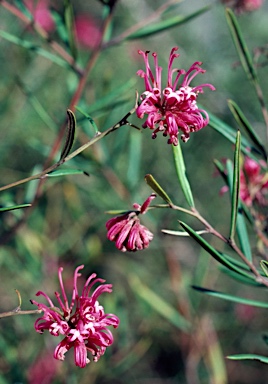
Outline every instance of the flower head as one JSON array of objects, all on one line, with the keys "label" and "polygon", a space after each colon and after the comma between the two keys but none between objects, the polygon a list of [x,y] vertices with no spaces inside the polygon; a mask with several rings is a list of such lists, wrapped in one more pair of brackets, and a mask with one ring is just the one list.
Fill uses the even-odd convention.
[{"label": "flower head", "polygon": [[147,210],[151,202],[156,196],[155,194],[151,194],[142,205],[137,204],[133,204],[133,208],[135,209],[124,214],[113,218],[107,221],[106,225],[107,231],[107,237],[110,241],[114,241],[117,248],[123,252],[128,251],[136,251],[141,250],[148,247],[150,242],[153,238],[153,234],[144,226],[140,224],[140,221],[138,217],[139,214],[144,214]]},{"label": "flower head", "polygon": [[[185,143],[190,137],[190,133],[201,129],[207,125],[209,121],[209,117],[205,110],[199,109],[196,102],[198,94],[203,92],[203,88],[207,87],[214,91],[216,89],[210,84],[203,84],[191,87],[190,83],[197,74],[206,72],[200,67],[202,62],[196,62],[192,64],[188,71],[182,69],[172,68],[174,59],[179,57],[177,51],[179,47],[174,47],[171,51],[168,66],[168,77],[166,86],[162,91],[161,84],[161,75],[162,69],[158,64],[157,54],[153,53],[155,69],[155,76],[150,67],[148,56],[149,52],[144,52],[140,50],[139,54],[143,55],[146,71],[140,70],[136,74],[145,80],[145,91],[141,95],[141,102],[136,111],[138,117],[142,119],[144,115],[148,115],[143,127],[147,127],[153,130],[152,139],[156,138],[158,132],[162,132],[164,136],[169,136],[168,144],[178,145],[178,139],[179,131],[182,133],[181,138]],[[173,81],[173,75],[176,73],[175,79]]]},{"label": "flower head", "polygon": [[[60,293],[54,292],[59,306],[55,306],[50,298],[42,291],[37,292],[36,296],[44,296],[48,302],[49,306],[32,300],[31,302],[44,312],[43,316],[35,321],[35,328],[37,332],[42,333],[47,330],[54,336],[64,335],[63,340],[58,344],[54,352],[54,358],[60,360],[65,360],[65,353],[73,347],[74,351],[75,364],[83,369],[90,361],[87,356],[88,351],[93,355],[93,361],[98,361],[105,351],[107,347],[113,343],[113,337],[111,331],[106,327],[111,326],[117,328],[119,324],[119,318],[113,314],[105,314],[104,309],[98,302],[98,297],[105,292],[112,293],[112,284],[102,284],[106,281],[96,277],[95,272],[88,278],[80,296],[78,292],[77,285],[78,277],[82,275],[78,272],[85,267],[82,265],[77,267],[74,274],[73,291],[71,303],[69,305],[63,283],[62,276],[63,268],[59,268],[58,274],[61,289],[62,299]],[[96,283],[101,283],[91,294],[90,291]]]},{"label": "flower head", "polygon": [[95,20],[88,14],[81,14],[76,16],[75,21],[75,27],[76,37],[79,44],[85,48],[94,48],[99,42],[101,38],[101,33],[99,29]]},{"label": "flower head", "polygon": [[222,3],[227,4],[225,5],[233,7],[236,12],[236,13],[240,14],[246,12],[251,12],[260,8],[263,4],[263,0],[222,0]]},{"label": "flower head", "polygon": [[48,32],[52,32],[55,28],[55,24],[52,16],[49,9],[49,0],[41,0],[37,1],[33,0],[26,0],[26,5],[29,10],[33,16],[35,23],[38,23],[42,28]]}]

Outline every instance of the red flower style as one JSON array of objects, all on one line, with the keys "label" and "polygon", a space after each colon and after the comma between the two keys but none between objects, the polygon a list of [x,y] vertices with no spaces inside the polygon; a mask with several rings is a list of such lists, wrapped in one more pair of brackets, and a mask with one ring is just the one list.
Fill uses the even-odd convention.
[{"label": "red flower style", "polygon": [[[162,68],[158,64],[157,54],[153,53],[155,69],[155,77],[151,69],[148,57],[149,51],[144,52],[140,50],[139,54],[143,55],[146,71],[140,70],[136,74],[144,79],[145,85],[145,91],[141,96],[141,102],[136,111],[137,116],[142,119],[145,115],[149,115],[143,125],[143,129],[147,127],[153,130],[152,138],[155,139],[158,132],[163,132],[164,137],[169,135],[168,144],[178,145],[178,131],[182,132],[181,138],[185,143],[190,137],[190,133],[204,128],[209,123],[209,117],[206,111],[199,109],[196,102],[198,94],[203,92],[203,88],[207,87],[214,91],[216,89],[210,84],[202,84],[191,88],[190,84],[194,77],[200,73],[206,73],[201,67],[202,62],[196,62],[192,64],[188,71],[182,69],[172,68],[174,59],[179,57],[179,53],[175,53],[179,47],[174,47],[171,51],[168,66],[168,78],[166,87],[162,91],[161,84],[161,76]],[[177,74],[173,82],[173,73]],[[181,76],[184,76],[182,81],[179,83]]]},{"label": "red flower style", "polygon": [[146,200],[142,205],[137,204],[133,204],[134,210],[113,218],[107,221],[106,225],[107,231],[107,237],[110,241],[114,241],[117,248],[123,252],[128,251],[133,252],[144,249],[148,247],[150,242],[153,238],[153,234],[144,226],[140,224],[140,221],[137,215],[146,213],[147,210],[151,202],[156,196],[153,192]]},{"label": "red flower style", "polygon": [[[118,327],[119,321],[118,317],[113,314],[105,314],[104,309],[98,302],[98,297],[105,292],[112,293],[112,284],[102,284],[106,281],[96,277],[95,272],[88,278],[83,288],[81,297],[78,293],[77,284],[78,277],[82,275],[78,272],[85,267],[82,265],[76,268],[74,275],[73,292],[70,306],[63,286],[62,274],[63,268],[59,268],[58,274],[63,301],[59,292],[54,292],[59,304],[57,308],[50,298],[42,291],[37,292],[36,296],[44,296],[48,302],[49,306],[32,300],[31,302],[44,312],[43,316],[35,321],[35,328],[37,332],[42,333],[47,330],[54,336],[65,335],[64,339],[58,344],[54,352],[54,358],[60,360],[65,360],[65,353],[73,347],[74,349],[74,357],[76,366],[83,368],[90,362],[87,356],[88,350],[93,356],[93,361],[98,361],[101,356],[105,353],[106,348],[113,343],[113,336],[108,326]],[[90,291],[96,283],[101,283],[91,294]]]}]

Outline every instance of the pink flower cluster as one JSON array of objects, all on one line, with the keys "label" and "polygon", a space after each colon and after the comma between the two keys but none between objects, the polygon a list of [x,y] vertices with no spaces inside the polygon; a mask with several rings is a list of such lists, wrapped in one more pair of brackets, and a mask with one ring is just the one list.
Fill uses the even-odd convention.
[{"label": "pink flower cluster", "polygon": [[[214,91],[216,89],[210,84],[203,84],[192,87],[190,84],[196,75],[206,72],[200,67],[202,62],[196,62],[192,64],[188,71],[182,69],[172,68],[174,59],[179,57],[179,54],[175,53],[179,48],[174,46],[169,56],[167,85],[162,92],[161,79],[162,68],[158,64],[157,54],[153,53],[155,69],[155,76],[150,67],[148,56],[149,52],[138,51],[143,57],[145,64],[145,71],[139,70],[136,74],[144,79],[145,87],[145,91],[141,95],[141,102],[136,111],[137,117],[143,119],[145,115],[149,115],[143,125],[143,129],[147,127],[153,130],[152,139],[156,138],[158,132],[162,132],[164,136],[169,136],[168,144],[178,145],[179,130],[182,133],[181,138],[185,143],[190,137],[190,133],[201,129],[207,125],[209,121],[209,117],[206,111],[198,108],[196,101],[199,93],[203,93],[203,88],[207,87]],[[175,72],[176,74],[175,80],[172,79]]]},{"label": "pink flower cluster", "polygon": [[[113,314],[105,314],[104,309],[98,302],[98,297],[105,292],[112,293],[112,284],[102,284],[106,281],[96,277],[95,272],[88,278],[83,288],[81,296],[78,292],[77,285],[78,277],[82,275],[78,272],[85,267],[82,265],[77,267],[74,274],[73,292],[70,306],[65,291],[62,276],[63,268],[59,268],[58,273],[62,296],[57,291],[55,294],[59,307],[55,306],[50,298],[42,291],[37,292],[36,296],[44,296],[48,302],[49,306],[32,300],[31,302],[44,312],[43,316],[37,319],[35,323],[35,328],[37,332],[42,333],[47,329],[51,335],[56,337],[63,335],[64,339],[59,343],[54,352],[54,358],[60,360],[65,360],[65,353],[73,347],[75,364],[83,369],[90,361],[87,356],[87,351],[93,355],[93,361],[98,361],[105,351],[107,347],[113,343],[113,336],[108,326],[118,327],[119,321],[118,317]],[[90,291],[96,283],[101,283],[91,294]]]},{"label": "pink flower cluster", "polygon": [[[262,173],[262,169],[260,164],[254,160],[248,157],[245,157],[243,167],[240,171],[240,199],[249,207],[256,203],[262,206],[268,205],[268,173]],[[229,187],[225,186],[220,191],[221,195],[222,194],[228,191]]]},{"label": "pink flower cluster", "polygon": [[144,214],[147,210],[151,202],[156,196],[155,194],[151,194],[142,205],[136,204],[132,204],[135,211],[131,211],[119,216],[113,218],[107,221],[106,225],[107,231],[107,237],[110,241],[114,241],[117,248],[123,252],[128,251],[135,251],[144,249],[148,247],[150,242],[153,238],[153,234],[144,226],[140,224],[140,221],[138,217],[139,214]]}]

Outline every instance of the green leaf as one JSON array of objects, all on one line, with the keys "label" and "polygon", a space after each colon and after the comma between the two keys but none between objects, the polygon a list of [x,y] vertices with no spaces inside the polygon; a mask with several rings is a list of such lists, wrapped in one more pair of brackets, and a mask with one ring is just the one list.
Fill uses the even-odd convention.
[{"label": "green leaf", "polygon": [[[170,230],[162,229],[161,232],[163,232],[163,233],[175,236],[185,237],[189,237],[189,234],[188,233],[184,231],[180,231]],[[204,230],[199,230],[201,231],[196,231],[197,234],[202,235],[200,234],[205,234],[205,233],[207,234],[208,232]]]},{"label": "green leaf", "polygon": [[154,178],[151,174],[148,174],[144,176],[146,183],[165,201],[170,205],[172,205],[173,204],[170,198],[160,185]]},{"label": "green leaf", "polygon": [[62,169],[60,170],[56,170],[51,172],[46,175],[48,177],[58,177],[62,176],[75,175],[82,174],[88,176],[90,175],[86,172],[82,170],[72,169]]},{"label": "green leaf", "polygon": [[2,30],[0,30],[0,36],[8,41],[20,46],[30,51],[32,51],[42,56],[60,66],[66,68],[71,68],[69,64],[66,61],[55,55],[38,46],[31,42],[23,39],[18,38],[18,37],[7,32]]},{"label": "green leaf", "polygon": [[230,109],[234,117],[240,128],[244,129],[247,133],[252,141],[258,148],[266,159],[267,159],[267,155],[266,150],[262,143],[262,141],[243,113],[241,109],[239,107],[234,101],[230,100],[227,101],[227,102]]},{"label": "green leaf", "polygon": [[71,0],[64,0],[64,16],[65,22],[68,38],[68,43],[73,57],[75,61],[77,57],[77,50],[76,43],[74,35],[74,18],[73,7],[70,1]]},{"label": "green leaf", "polygon": [[89,122],[93,127],[95,131],[95,133],[98,133],[99,132],[98,128],[93,119],[89,114],[84,111],[79,107],[76,106],[76,109],[82,114],[86,117]]},{"label": "green leaf", "polygon": [[234,156],[234,170],[233,175],[232,190],[231,188],[232,193],[231,214],[231,219],[230,232],[229,237],[231,241],[234,241],[234,238],[236,229],[237,217],[238,209],[239,197],[240,175],[240,154],[241,136],[239,131],[238,130],[237,135],[236,144]]},{"label": "green leaf", "polygon": [[231,355],[227,356],[228,359],[233,360],[257,360],[264,363],[268,363],[268,357],[254,354],[238,354],[234,355]]},{"label": "green leaf", "polygon": [[180,221],[180,224],[187,233],[189,233],[192,238],[201,245],[201,247],[205,249],[210,255],[220,263],[229,269],[239,274],[247,277],[251,279],[255,280],[255,277],[251,274],[240,268],[234,263],[232,263],[230,259],[226,258],[223,254],[219,252],[214,248],[204,239],[195,231],[185,223],[184,223]]},{"label": "green leaf", "polygon": [[[243,252],[249,261],[252,261],[252,255],[251,248],[249,240],[248,233],[243,213],[243,209],[240,201],[239,199],[238,206],[237,215],[236,228],[238,237],[242,252]],[[233,184],[233,171],[232,162],[228,159],[226,164],[227,168],[227,179],[229,188],[232,196]]]},{"label": "green leaf", "polygon": [[179,182],[187,202],[190,207],[194,207],[194,202],[192,193],[190,185],[188,179],[186,175],[186,170],[183,155],[181,149],[180,143],[179,141],[177,146],[172,145],[173,152],[175,163],[176,170]]},{"label": "green leaf", "polygon": [[185,16],[177,15],[179,16],[174,16],[165,20],[163,20],[157,23],[151,24],[145,27],[144,27],[128,36],[127,39],[137,39],[147,37],[167,30],[185,23],[209,10],[212,6],[206,6],[197,11],[192,13],[192,14]]},{"label": "green leaf", "polygon": [[261,260],[260,265],[264,272],[267,277],[268,277],[268,262],[264,260]]},{"label": "green leaf", "polygon": [[168,321],[179,329],[185,332],[190,332],[190,324],[183,316],[179,314],[178,310],[174,308],[158,295],[147,286],[143,284],[139,278],[135,275],[130,275],[128,280],[134,292],[152,308]]},{"label": "green leaf", "polygon": [[68,119],[68,123],[67,134],[64,146],[62,150],[60,158],[60,162],[66,158],[70,152],[74,141],[76,126],[76,121],[74,113],[70,110],[68,108],[67,113]]},{"label": "green leaf", "polygon": [[19,204],[21,205],[16,205],[8,207],[0,208],[0,212],[4,212],[13,210],[26,208],[31,206],[33,204]]},{"label": "green leaf", "polygon": [[231,9],[227,8],[226,11],[226,16],[227,22],[229,26],[232,37],[234,43],[240,59],[242,65],[247,75],[250,80],[255,81],[257,80],[257,76],[253,63],[253,61],[246,44],[241,32],[238,22],[236,17]]},{"label": "green leaf", "polygon": [[[236,141],[237,131],[215,116],[213,114],[209,113],[209,125],[232,143],[235,144]],[[250,157],[258,162],[258,158],[254,155],[254,153],[263,154],[255,147],[244,137],[242,137],[241,140],[241,150],[245,155],[249,155],[250,152]]]},{"label": "green leaf", "polygon": [[268,308],[268,302],[262,302],[254,300],[235,296],[231,294],[227,294],[212,290],[200,287],[194,286],[191,287],[196,290],[209,295],[212,296],[230,301],[247,305],[259,307],[264,308]]},{"label": "green leaf", "polygon": [[219,268],[222,272],[226,274],[230,277],[244,284],[262,288],[267,288],[262,284],[257,282],[252,279],[249,279],[249,278],[238,274],[230,270],[223,266],[219,266],[221,267]]}]

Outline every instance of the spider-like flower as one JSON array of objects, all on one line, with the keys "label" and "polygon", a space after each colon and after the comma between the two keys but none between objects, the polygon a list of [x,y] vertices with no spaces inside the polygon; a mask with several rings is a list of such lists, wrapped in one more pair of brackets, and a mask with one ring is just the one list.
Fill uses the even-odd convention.
[{"label": "spider-like flower", "polygon": [[[196,86],[189,86],[194,77],[200,73],[206,73],[201,67],[202,62],[196,62],[192,64],[188,71],[182,69],[172,68],[173,62],[175,58],[179,57],[179,53],[175,53],[179,47],[174,47],[171,51],[168,66],[168,75],[167,84],[162,92],[161,83],[161,76],[162,68],[158,64],[157,53],[151,53],[154,59],[155,71],[155,76],[150,67],[148,56],[149,51],[146,52],[139,50],[144,59],[146,70],[138,70],[137,75],[144,79],[145,85],[145,91],[141,95],[141,102],[136,111],[137,116],[142,119],[145,115],[149,115],[143,125],[143,129],[147,127],[153,130],[152,139],[156,138],[158,132],[162,132],[164,136],[169,136],[168,143],[177,146],[179,131],[181,131],[181,138],[185,143],[190,137],[190,133],[201,129],[208,125],[209,117],[206,111],[199,109],[196,102],[198,94],[203,92],[203,88],[207,87],[214,91],[216,89],[210,84],[203,84]],[[172,79],[175,72],[176,74],[175,80]]]},{"label": "spider-like flower", "polygon": [[153,233],[150,232],[145,226],[141,225],[138,215],[146,213],[147,210],[151,202],[156,196],[153,192],[146,200],[142,205],[136,203],[132,205],[135,210],[129,211],[123,215],[117,216],[107,221],[106,225],[107,231],[107,237],[110,241],[114,241],[117,248],[123,252],[128,251],[136,251],[141,250],[148,247],[150,242],[153,238]]},{"label": "spider-like flower", "polygon": [[[31,299],[31,302],[44,312],[43,316],[37,319],[35,323],[35,328],[37,332],[42,333],[47,329],[53,337],[63,335],[64,339],[58,344],[54,352],[54,358],[60,360],[65,360],[65,353],[73,347],[75,364],[83,369],[90,361],[87,356],[87,352],[91,353],[95,362],[105,353],[106,348],[113,343],[113,336],[108,326],[118,327],[119,321],[118,317],[113,314],[105,314],[104,309],[98,302],[98,297],[105,292],[112,293],[112,284],[102,284],[106,281],[97,277],[95,273],[91,274],[84,285],[81,296],[78,292],[77,283],[78,277],[82,275],[78,272],[85,267],[82,265],[77,267],[74,273],[73,291],[70,305],[69,305],[62,278],[62,274],[63,268],[59,268],[58,273],[62,297],[57,291],[55,294],[59,306],[55,306],[47,294],[41,291],[37,292],[36,296],[44,296],[48,302],[49,306]],[[90,291],[96,283],[101,283],[91,294]]]}]

